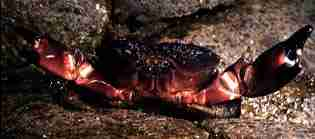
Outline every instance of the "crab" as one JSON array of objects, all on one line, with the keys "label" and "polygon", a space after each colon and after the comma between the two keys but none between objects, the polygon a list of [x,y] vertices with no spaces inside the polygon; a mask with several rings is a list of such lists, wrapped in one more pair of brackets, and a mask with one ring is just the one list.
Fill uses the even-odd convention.
[{"label": "crab", "polygon": [[[46,35],[32,36],[28,36],[32,42],[33,62],[46,71],[66,80],[71,81],[77,86],[84,87],[105,97],[112,101],[121,101],[134,103],[141,99],[154,98],[174,104],[186,107],[190,107],[198,109],[205,108],[210,108],[213,106],[235,102],[240,105],[242,97],[255,97],[264,96],[274,92],[284,86],[298,75],[302,69],[301,60],[302,51],[305,43],[313,30],[312,26],[306,25],[294,33],[287,39],[273,46],[261,54],[254,60],[248,60],[242,57],[238,59],[235,63],[229,66],[222,72],[216,70],[220,60],[219,56],[209,48],[188,44],[178,42],[174,43],[158,43],[149,45],[141,41],[124,39],[112,40],[106,40],[105,47],[99,47],[96,54],[99,60],[92,64],[80,50],[76,50],[68,49],[60,43],[58,47],[49,44],[56,42]],[[228,116],[224,112],[220,114]]]}]

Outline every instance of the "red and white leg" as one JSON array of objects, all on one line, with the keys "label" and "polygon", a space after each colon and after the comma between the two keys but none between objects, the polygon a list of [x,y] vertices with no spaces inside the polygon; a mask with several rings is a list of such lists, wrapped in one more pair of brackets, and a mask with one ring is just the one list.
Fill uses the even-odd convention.
[{"label": "red and white leg", "polygon": [[111,99],[123,100],[127,100],[127,101],[131,99],[130,95],[132,95],[131,91],[127,91],[118,89],[109,84],[104,81],[104,76],[94,69],[94,68],[87,60],[83,54],[78,51],[71,51],[64,48],[66,47],[54,46],[50,46],[47,38],[42,37],[36,40],[33,46],[33,50],[38,53],[38,59],[37,64],[41,67],[55,75],[56,75],[67,80],[74,81],[76,85],[82,86],[90,89],[93,91],[104,94],[107,97]]}]

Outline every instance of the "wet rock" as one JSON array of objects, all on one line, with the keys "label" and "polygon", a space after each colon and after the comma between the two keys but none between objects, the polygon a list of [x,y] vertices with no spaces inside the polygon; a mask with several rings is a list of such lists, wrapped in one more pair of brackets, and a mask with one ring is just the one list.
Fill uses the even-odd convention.
[{"label": "wet rock", "polygon": [[116,25],[115,29],[119,31],[119,33],[126,37],[126,31],[128,35],[135,35],[141,39],[153,36],[156,37],[159,33],[163,32],[168,28],[174,27],[174,25],[183,24],[181,23],[186,21],[181,21],[183,17],[194,17],[198,18],[199,14],[206,13],[211,13],[208,11],[215,9],[215,7],[232,5],[236,0],[134,0],[114,0],[113,3],[113,16],[112,20]]},{"label": "wet rock", "polygon": [[[305,53],[303,57],[303,64],[305,67],[305,71],[310,73],[311,75],[312,73],[315,78],[315,47],[307,47],[309,48],[305,48],[304,53]],[[314,38],[314,42],[315,44],[315,40]]]},{"label": "wet rock", "polygon": [[55,1],[39,0],[27,0],[23,1],[15,0],[2,0],[1,3],[1,16],[9,17],[15,19],[18,24],[30,30],[37,31],[48,34],[54,39],[70,47],[94,47],[99,45],[101,40],[104,27],[109,21],[110,8],[107,1],[103,0],[59,0]]},{"label": "wet rock", "polygon": [[[302,10],[304,13],[306,22],[311,24],[314,25],[315,25],[315,4],[314,0],[305,0],[304,3],[304,9]],[[313,39],[315,40],[315,35],[313,35]]]},{"label": "wet rock", "polygon": [[230,138],[313,138],[315,135],[315,131],[314,127],[311,127],[307,128],[302,125],[289,123],[277,122],[265,120],[240,119],[230,119],[228,120],[214,120],[205,124],[206,126],[213,127],[223,130],[227,133]]},{"label": "wet rock", "polygon": [[158,138],[181,139],[187,138],[192,139],[208,139],[209,133],[194,126],[191,122],[183,120],[160,116],[151,115],[129,110],[113,110],[105,112],[89,111],[69,111],[59,106],[41,102],[32,102],[21,107],[7,120],[2,133],[2,137],[27,138],[103,138],[131,138],[135,139],[140,138]]},{"label": "wet rock", "polygon": [[207,9],[211,9],[217,6],[222,4],[226,4],[226,5],[230,4],[235,1],[233,0],[118,0],[114,1],[114,15],[121,15],[119,20],[123,20],[123,19],[131,16],[135,16],[136,19],[143,22],[150,21],[155,21],[162,18],[169,18],[180,17],[192,14],[203,8]]}]

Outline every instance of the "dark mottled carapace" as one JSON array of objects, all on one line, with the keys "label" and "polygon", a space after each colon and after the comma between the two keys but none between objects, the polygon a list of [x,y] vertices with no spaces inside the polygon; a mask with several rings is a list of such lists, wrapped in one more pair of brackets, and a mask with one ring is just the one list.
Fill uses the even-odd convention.
[{"label": "dark mottled carapace", "polygon": [[182,87],[195,90],[196,89],[211,76],[219,61],[219,57],[209,49],[191,44],[175,43],[163,43],[148,45],[137,41],[123,40],[114,40],[109,47],[105,47],[98,50],[97,53],[100,59],[100,66],[107,76],[107,80],[117,86],[121,86],[125,87],[131,85],[130,82],[140,81],[141,86],[144,81],[144,85],[141,89],[149,90],[168,91],[171,87],[175,92],[178,88]]}]

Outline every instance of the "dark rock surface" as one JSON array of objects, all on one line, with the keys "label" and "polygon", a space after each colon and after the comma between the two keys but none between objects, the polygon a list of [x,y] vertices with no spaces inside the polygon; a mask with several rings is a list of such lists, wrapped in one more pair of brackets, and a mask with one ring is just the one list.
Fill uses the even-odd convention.
[{"label": "dark rock surface", "polygon": [[121,20],[130,16],[134,16],[139,20],[145,22],[154,21],[158,20],[162,18],[169,18],[180,17],[190,15],[196,12],[201,9],[213,9],[213,8],[218,6],[219,5],[228,5],[234,2],[234,0],[118,0],[114,1],[114,15],[119,15],[123,17],[120,17],[120,21]]},{"label": "dark rock surface", "polygon": [[[183,138],[206,139],[209,137],[209,133],[201,129],[196,128],[192,123],[187,121],[168,117],[151,115],[129,110],[114,110],[106,112],[84,111],[72,111],[66,110],[62,107],[42,102],[36,101],[19,108],[8,120],[15,123],[10,125],[4,125],[4,130],[3,137],[26,138],[173,138]],[[13,125],[19,125],[17,126],[11,126]]]},{"label": "dark rock surface", "polygon": [[94,47],[100,45],[101,40],[104,27],[109,21],[109,14],[110,8],[109,3],[104,0],[58,0],[54,1],[40,0],[25,0],[21,1],[17,0],[2,0],[1,3],[1,16],[9,16],[15,19],[22,26],[26,28],[32,29],[40,32],[49,34],[52,38],[63,43],[70,47]]},{"label": "dark rock surface", "polygon": [[219,128],[216,130],[223,129],[227,133],[229,137],[234,138],[253,138],[257,139],[264,138],[273,138],[271,139],[280,138],[286,138],[290,139],[303,138],[314,138],[315,134],[315,128],[313,127],[306,127],[300,124],[297,124],[285,122],[278,122],[265,120],[263,119],[259,120],[249,119],[245,119],[241,118],[241,119],[219,120],[217,120],[209,122],[209,127],[214,127]]},{"label": "dark rock surface", "polygon": [[146,38],[149,36],[154,36],[171,28],[175,25],[177,27],[179,22],[175,19],[182,19],[187,17],[191,20],[190,16],[197,15],[197,17],[199,13],[203,13],[203,11],[209,12],[211,10],[216,9],[220,9],[220,7],[226,7],[230,6],[234,4],[236,0],[115,0],[113,2],[112,19],[115,24],[114,26],[117,30],[114,30],[122,36],[126,36],[126,33],[131,33],[141,39]]}]

